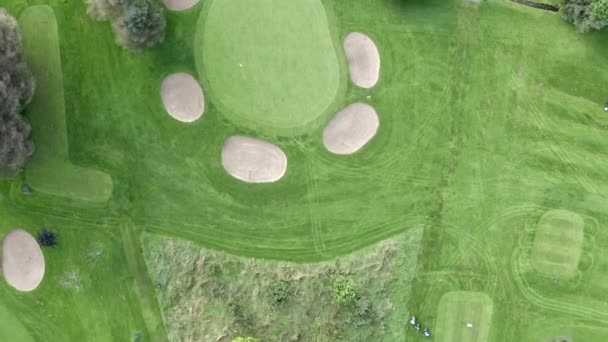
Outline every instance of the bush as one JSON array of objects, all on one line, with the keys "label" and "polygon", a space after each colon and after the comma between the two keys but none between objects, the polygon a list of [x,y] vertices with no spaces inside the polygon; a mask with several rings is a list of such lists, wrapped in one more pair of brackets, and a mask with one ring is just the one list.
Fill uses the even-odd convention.
[{"label": "bush", "polygon": [[38,241],[41,246],[46,247],[55,247],[57,244],[57,237],[55,233],[44,229],[39,232],[38,237]]},{"label": "bush", "polygon": [[343,275],[339,275],[332,280],[331,286],[332,296],[337,304],[342,304],[351,303],[356,300],[356,295],[354,281],[349,277]]},{"label": "bush", "polygon": [[[573,23],[579,32],[588,32],[594,30],[599,30],[603,28],[607,25],[606,17],[602,15],[606,5],[602,4],[596,5],[596,3],[604,3],[606,0],[562,0],[560,6],[560,14],[562,18],[571,23]],[[593,9],[597,6],[597,10]]]},{"label": "bush", "polygon": [[19,114],[30,101],[34,92],[34,80],[23,56],[21,36],[16,20],[3,9],[0,9],[0,169],[11,173],[23,167],[29,157],[33,153],[34,145],[29,139],[31,128],[25,119]]},{"label": "bush", "polygon": [[158,0],[85,0],[87,4],[87,13],[93,18],[99,20],[108,20],[112,22],[112,26],[116,36],[117,43],[122,46],[131,50],[138,51],[152,46],[160,42],[164,39],[164,33],[166,26],[166,22],[163,9],[158,2]]},{"label": "bush", "polygon": [[288,283],[281,280],[277,280],[270,283],[267,289],[267,296],[272,305],[278,305],[282,303],[289,297],[290,293],[290,288]]}]

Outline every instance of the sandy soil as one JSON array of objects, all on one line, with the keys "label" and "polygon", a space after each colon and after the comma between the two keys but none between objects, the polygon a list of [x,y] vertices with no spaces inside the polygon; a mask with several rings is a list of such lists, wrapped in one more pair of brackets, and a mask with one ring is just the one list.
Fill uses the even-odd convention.
[{"label": "sandy soil", "polygon": [[354,84],[362,88],[371,88],[378,82],[380,69],[380,58],[378,50],[375,44],[367,35],[357,32],[352,32],[347,35],[344,41],[344,49],[348,62],[351,78]]},{"label": "sandy soil", "polygon": [[323,142],[326,148],[331,152],[337,154],[352,154],[360,149],[373,138],[376,133],[379,126],[379,119],[375,110],[369,105],[362,103],[355,103],[346,107],[335,115],[333,119],[328,123],[323,132]]},{"label": "sandy soil", "polygon": [[248,137],[240,136],[232,136],[225,141],[222,151],[222,162],[225,169],[229,174],[238,179],[246,182],[257,183],[274,182],[282,178],[286,171],[287,167],[287,158],[284,152],[278,147],[270,143],[260,140]]},{"label": "sandy soil", "polygon": [[199,1],[200,0],[163,0],[164,3],[167,8],[174,11],[180,11],[188,9],[196,5]]},{"label": "sandy soil", "polygon": [[5,237],[2,246],[2,272],[7,282],[19,291],[31,291],[37,288],[43,278],[45,271],[45,261],[41,250],[37,242],[28,232],[19,229],[10,231]]},{"label": "sandy soil", "polygon": [[197,81],[190,75],[186,73],[176,73],[168,76],[163,80],[161,87],[161,98],[167,112],[175,119],[182,122],[193,122],[202,116],[204,112],[204,95],[201,87]]}]

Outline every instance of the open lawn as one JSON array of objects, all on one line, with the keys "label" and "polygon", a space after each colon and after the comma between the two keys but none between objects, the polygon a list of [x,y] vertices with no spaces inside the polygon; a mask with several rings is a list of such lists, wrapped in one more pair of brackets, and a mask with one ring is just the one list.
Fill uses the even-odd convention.
[{"label": "open lawn", "polygon": [[[390,327],[377,341],[439,341],[453,325],[448,324],[461,309],[442,308],[444,295],[464,291],[492,300],[492,313],[485,342],[550,341],[562,335],[574,341],[601,342],[608,340],[608,233],[607,114],[601,109],[607,95],[608,32],[580,35],[556,14],[498,0],[477,3],[461,0],[332,0],[254,1],[203,0],[184,12],[167,12],[167,35],[163,44],[136,55],[117,47],[109,25],[88,19],[83,1],[43,0],[4,0],[2,5],[21,20],[27,52],[39,83],[38,93],[25,114],[32,123],[37,150],[24,175],[0,182],[0,233],[18,227],[34,233],[43,225],[57,230],[61,239],[57,250],[44,250],[47,272],[38,290],[20,294],[6,284],[0,285],[0,319],[0,337],[40,341],[128,341],[140,331],[144,339],[165,340],[173,328],[165,317],[180,298],[164,298],[161,306],[165,327],[153,292],[158,269],[184,270],[179,260],[147,265],[142,260],[155,250],[151,244],[139,245],[140,231],[193,242],[194,247],[242,262],[250,258],[312,263],[342,257],[378,242],[424,228],[414,281],[390,283],[393,289],[407,294],[408,302],[396,301]],[[229,176],[222,165],[221,152],[225,140],[236,134],[262,139],[285,151],[289,169],[277,183],[249,184]],[[374,107],[380,123],[374,138],[353,155],[332,155],[323,144],[323,128],[336,112],[357,101]],[[205,114],[193,123],[178,122],[167,114],[159,93],[165,76],[182,71],[198,78],[205,94]],[[357,88],[350,80],[342,40],[354,31],[368,35],[378,48],[381,63],[379,83],[370,89]],[[547,274],[535,270],[535,242],[540,230],[572,229],[582,223],[571,240],[580,243],[578,258],[567,256],[567,273]],[[557,209],[581,217],[555,229],[542,219]],[[106,175],[75,180],[64,166],[74,164]],[[429,340],[409,325],[407,311],[432,330]],[[265,58],[269,44],[278,61],[294,59],[296,69]],[[367,335],[342,335],[334,341],[368,341]],[[53,36],[52,16],[47,7],[27,7],[42,4],[52,7],[57,24],[57,37]],[[20,192],[24,182],[33,186],[30,196]],[[237,65],[246,57],[258,68]],[[470,318],[477,328],[486,316]],[[101,250],[96,264],[87,255]],[[226,286],[234,286],[232,279],[224,279]]]}]

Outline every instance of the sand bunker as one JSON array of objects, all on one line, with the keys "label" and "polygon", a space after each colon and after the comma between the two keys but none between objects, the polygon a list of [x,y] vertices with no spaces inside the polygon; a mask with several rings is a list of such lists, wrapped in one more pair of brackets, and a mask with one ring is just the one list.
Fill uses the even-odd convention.
[{"label": "sand bunker", "polygon": [[2,271],[5,278],[8,283],[20,291],[31,291],[37,288],[43,278],[45,270],[45,263],[43,254],[36,240],[27,232],[23,230],[11,230],[5,237],[2,246]]},{"label": "sand bunker", "polygon": [[197,81],[190,75],[186,73],[177,73],[167,76],[163,81],[161,87],[161,97],[164,105],[168,113],[177,120],[183,122],[193,122],[203,115],[204,111],[204,97],[202,89]]},{"label": "sand bunker", "polygon": [[164,3],[167,8],[174,11],[180,11],[188,9],[196,5],[199,1],[200,0],[163,0]]},{"label": "sand bunker", "polygon": [[222,162],[225,169],[229,174],[238,179],[246,182],[257,183],[274,182],[282,178],[286,171],[287,165],[287,158],[283,151],[278,147],[270,143],[257,139],[241,136],[232,136],[225,141],[222,151]]},{"label": "sand bunker", "polygon": [[379,120],[375,110],[369,105],[362,103],[355,103],[348,106],[336,114],[323,131],[323,142],[326,148],[331,152],[337,154],[351,154],[362,148],[376,133],[379,126]]},{"label": "sand bunker", "polygon": [[351,78],[354,84],[362,88],[371,88],[378,82],[380,69],[380,58],[378,50],[375,44],[367,35],[358,32],[354,32],[347,35],[344,41],[344,49],[348,62]]}]

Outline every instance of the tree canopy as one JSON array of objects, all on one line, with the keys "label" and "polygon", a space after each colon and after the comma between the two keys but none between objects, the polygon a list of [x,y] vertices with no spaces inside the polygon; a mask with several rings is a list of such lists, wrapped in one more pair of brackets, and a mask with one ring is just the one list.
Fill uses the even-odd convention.
[{"label": "tree canopy", "polygon": [[21,36],[17,22],[6,10],[0,8],[0,170],[4,171],[13,172],[24,166],[28,158],[33,152],[33,143],[29,140],[31,128],[28,122],[19,114],[32,98],[34,91],[34,80],[23,56]]},{"label": "tree canopy", "polygon": [[587,32],[604,28],[608,23],[608,0],[561,0],[560,7],[560,14],[563,19],[575,25],[575,26],[579,32]]},{"label": "tree canopy", "polygon": [[163,9],[157,0],[87,0],[88,7],[87,12],[90,16],[98,20],[108,20],[112,22],[112,26],[115,33],[118,44],[126,48],[137,51],[150,47],[160,42],[164,39],[164,33],[166,26],[166,22]]}]

